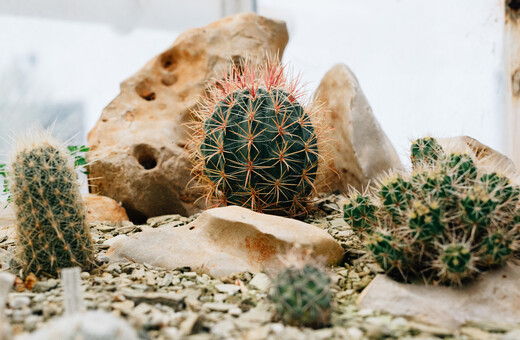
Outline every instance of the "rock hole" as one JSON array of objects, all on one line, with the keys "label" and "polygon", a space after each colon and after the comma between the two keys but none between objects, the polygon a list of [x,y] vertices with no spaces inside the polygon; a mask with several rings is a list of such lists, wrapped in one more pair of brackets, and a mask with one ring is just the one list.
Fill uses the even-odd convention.
[{"label": "rock hole", "polygon": [[147,170],[154,169],[157,165],[157,158],[156,154],[157,154],[155,149],[149,145],[145,144],[139,144],[134,147],[134,156],[142,167]]},{"label": "rock hole", "polygon": [[167,51],[161,55],[159,61],[162,67],[167,70],[172,71],[176,68],[177,60],[179,56],[179,52],[176,48],[171,50]]},{"label": "rock hole", "polygon": [[192,226],[188,229],[191,230],[195,229],[195,226]]},{"label": "rock hole", "polygon": [[137,94],[142,98],[148,101],[152,101],[156,99],[156,94],[153,90],[150,83],[150,80],[147,79],[140,82],[137,85],[135,89]]},{"label": "rock hole", "polygon": [[161,81],[163,85],[168,86],[170,86],[176,83],[178,78],[176,74],[172,73],[168,73],[164,74]]},{"label": "rock hole", "polygon": [[511,9],[515,11],[519,11],[520,9],[520,0],[509,0],[507,4],[507,6]]}]

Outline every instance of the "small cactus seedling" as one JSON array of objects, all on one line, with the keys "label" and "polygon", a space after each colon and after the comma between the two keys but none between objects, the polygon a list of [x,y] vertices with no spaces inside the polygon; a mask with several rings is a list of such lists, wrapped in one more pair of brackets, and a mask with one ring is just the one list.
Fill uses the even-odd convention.
[{"label": "small cactus seedling", "polygon": [[44,274],[55,276],[62,267],[79,266],[84,269],[89,269],[94,262],[93,245],[88,227],[85,220],[85,210],[80,192],[73,161],[66,148],[56,141],[47,133],[42,132],[28,136],[18,144],[10,166],[9,179],[10,189],[16,213],[19,250],[25,275],[32,273],[37,275]]},{"label": "small cactus seedling", "polygon": [[244,59],[240,65],[235,64],[225,76],[211,87],[210,94],[196,114],[193,137],[194,174],[207,190],[207,199],[221,205],[229,204],[249,207],[253,210],[258,211],[295,215],[303,211],[310,196],[316,192],[316,182],[320,160],[318,144],[320,138],[319,127],[315,119],[316,110],[309,106],[305,106],[300,102],[301,92],[296,81],[291,80],[284,75],[285,68],[276,61],[269,60],[260,65]]},{"label": "small cactus seedling", "polygon": [[354,192],[344,208],[346,221],[357,231],[364,234],[369,253],[387,272],[405,279],[421,276],[430,281],[446,284],[459,284],[483,271],[506,263],[516,252],[520,235],[519,210],[520,188],[512,183],[508,177],[499,175],[495,172],[487,172],[485,167],[479,168],[479,160],[468,154],[454,153],[447,154],[435,139],[428,137],[413,142],[411,149],[412,173],[396,173],[384,179],[365,195]]},{"label": "small cactus seedling", "polygon": [[302,268],[292,266],[281,271],[274,280],[270,296],[275,306],[278,319],[289,325],[296,326],[304,326],[317,328],[328,325],[332,306],[332,299],[331,282],[328,276],[319,268],[311,264],[307,264]]}]

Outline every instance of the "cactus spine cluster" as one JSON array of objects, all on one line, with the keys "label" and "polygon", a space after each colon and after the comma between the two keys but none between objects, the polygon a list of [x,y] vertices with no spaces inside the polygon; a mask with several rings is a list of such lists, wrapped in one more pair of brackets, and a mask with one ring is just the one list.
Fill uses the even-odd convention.
[{"label": "cactus spine cluster", "polygon": [[368,251],[384,270],[406,280],[415,277],[422,277],[428,281],[446,284],[460,284],[465,280],[473,278],[480,272],[503,264],[511,258],[516,249],[520,234],[519,201],[520,188],[511,182],[509,178],[478,167],[479,161],[469,154],[451,153],[447,154],[434,138],[429,137],[416,140],[411,147],[412,173],[396,173],[382,180],[373,191],[365,194],[353,193],[344,207],[344,219],[357,231],[365,235]]},{"label": "cactus spine cluster", "polygon": [[276,61],[269,60],[261,65],[244,59],[240,65],[235,64],[225,77],[212,86],[209,96],[197,114],[197,124],[193,133],[195,163],[194,172],[207,189],[209,199],[215,201],[220,205],[230,204],[249,207],[256,211],[283,213],[294,215],[304,210],[306,201],[316,191],[315,186],[320,156],[318,149],[319,130],[313,117],[316,112],[311,107],[302,105],[299,101],[301,94],[297,81],[290,80],[284,74],[285,67]]},{"label": "cactus spine cluster", "polygon": [[85,210],[77,181],[77,175],[74,169],[73,161],[67,150],[45,132],[41,132],[28,136],[18,144],[10,166],[9,179],[10,189],[15,207],[17,220],[18,247],[25,276],[30,273],[56,276],[60,268],[78,266],[85,270],[90,268],[94,261],[93,243],[85,219]]},{"label": "cactus spine cluster", "polygon": [[278,319],[289,325],[296,326],[305,326],[317,328],[328,325],[330,317],[332,305],[332,292],[330,288],[331,284],[330,278],[319,267],[308,264],[301,268],[294,266],[282,270],[277,276],[273,282],[273,286],[270,294],[270,298],[273,302],[275,306]]}]

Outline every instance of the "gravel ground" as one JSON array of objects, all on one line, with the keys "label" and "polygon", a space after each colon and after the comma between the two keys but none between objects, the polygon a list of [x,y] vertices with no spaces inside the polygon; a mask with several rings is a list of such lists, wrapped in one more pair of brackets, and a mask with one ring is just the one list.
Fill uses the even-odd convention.
[{"label": "gravel ground", "polygon": [[[468,325],[455,332],[378,312],[357,309],[355,302],[359,294],[380,270],[378,266],[366,260],[358,239],[344,223],[340,209],[342,196],[328,196],[315,200],[315,206],[319,208],[306,221],[326,230],[342,244],[346,251],[346,264],[329,269],[335,300],[331,326],[323,329],[295,328],[272,322],[273,308],[267,297],[270,284],[269,275],[243,273],[219,280],[192,272],[187,268],[180,268],[173,271],[132,263],[109,264],[105,253],[108,248],[106,241],[119,235],[131,235],[145,228],[156,227],[168,222],[178,226],[191,222],[197,215],[189,218],[173,215],[150,219],[146,225],[120,224],[92,224],[93,237],[96,243],[98,268],[89,273],[85,272],[81,274],[86,309],[100,309],[124,318],[135,328],[142,339],[381,339],[520,339],[520,325],[505,326],[488,324]],[[56,279],[26,280],[17,279],[16,290],[9,294],[5,314],[16,334],[34,331],[63,313],[61,281]],[[0,242],[0,256],[1,270],[19,274],[16,263],[12,256],[16,246],[11,239],[4,237]]]}]

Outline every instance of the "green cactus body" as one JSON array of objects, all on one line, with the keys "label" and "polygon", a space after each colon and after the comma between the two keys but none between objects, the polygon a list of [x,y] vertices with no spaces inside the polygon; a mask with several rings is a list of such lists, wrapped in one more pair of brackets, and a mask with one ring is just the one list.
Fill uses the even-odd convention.
[{"label": "green cactus body", "polygon": [[442,148],[435,139],[430,137],[426,137],[417,140],[412,143],[411,150],[411,161],[413,166],[416,167],[422,164],[428,165],[443,157],[444,153]]},{"label": "green cactus body", "polygon": [[322,327],[329,324],[333,294],[330,288],[331,282],[329,278],[323,271],[316,267],[311,265],[307,265],[301,268],[290,267],[280,272],[274,281],[270,296],[275,306],[277,314],[277,318],[281,320],[286,324],[294,326]]},{"label": "green cactus body", "polygon": [[421,240],[426,240],[438,235],[442,234],[445,228],[442,218],[442,212],[438,203],[434,202],[430,204],[424,204],[420,201],[414,201],[414,202],[410,211],[409,224],[410,229],[414,231],[417,238]]},{"label": "green cactus body", "polygon": [[485,174],[480,178],[480,182],[484,185],[488,194],[499,202],[508,202],[514,204],[518,202],[520,194],[519,188],[513,185],[507,177],[501,176],[495,173]]},{"label": "green cactus body", "polygon": [[473,264],[471,251],[468,245],[464,244],[452,244],[445,247],[441,254],[441,274],[452,280],[461,281],[474,275],[475,273],[472,269]]},{"label": "green cactus body", "polygon": [[485,237],[482,243],[481,255],[481,260],[491,266],[496,266],[504,264],[508,260],[512,253],[513,249],[512,245],[512,241],[507,234],[501,231],[498,231],[486,237]]},{"label": "green cactus body", "polygon": [[405,259],[404,245],[398,239],[393,237],[391,234],[380,232],[376,232],[370,239],[368,243],[368,249],[384,270],[390,270],[394,268],[399,269],[407,262]]},{"label": "green cactus body", "polygon": [[383,202],[384,207],[390,212],[394,221],[399,221],[404,212],[408,209],[411,197],[413,197],[411,192],[412,188],[412,184],[399,177],[395,177],[384,183],[379,190],[379,194]]},{"label": "green cactus body", "polygon": [[370,197],[364,196],[360,194],[354,198],[347,203],[344,207],[344,218],[355,230],[359,231],[363,231],[370,232],[374,223],[376,222],[376,218],[375,214],[376,210],[376,206],[371,203]]},{"label": "green cactus body", "polygon": [[[412,172],[389,176],[364,197],[363,206],[373,206],[370,219],[364,219],[362,229],[352,225],[355,231],[363,233],[368,253],[388,272],[399,273],[402,279],[422,278],[443,284],[460,284],[486,270],[503,264],[518,254],[520,241],[520,188],[507,177],[494,172],[486,173],[478,158],[468,154],[445,153],[433,138],[422,138],[412,144]],[[345,220],[354,221],[355,205],[345,206]],[[350,201],[355,203],[358,193],[354,193]]]},{"label": "green cactus body", "polygon": [[454,180],[458,182],[467,184],[476,179],[477,175],[477,170],[471,157],[467,154],[460,154],[454,153],[449,156],[447,162],[443,163],[443,167],[447,169],[448,172],[453,174]]},{"label": "green cactus body", "polygon": [[312,125],[307,123],[309,118],[303,108],[295,101],[290,101],[289,94],[281,90],[272,89],[269,93],[265,88],[259,88],[254,95],[248,89],[238,90],[232,93],[216,107],[213,116],[205,122],[206,137],[201,147],[201,151],[206,160],[204,170],[209,179],[213,181],[229,203],[244,206],[251,205],[260,210],[278,209],[289,210],[295,199],[308,197],[312,190],[312,184],[316,177],[318,162],[317,139]]},{"label": "green cactus body", "polygon": [[194,138],[197,148],[200,171],[199,178],[206,182],[210,190],[209,197],[222,205],[228,204],[246,206],[257,211],[283,213],[294,215],[305,208],[306,203],[312,194],[316,192],[316,184],[320,154],[318,148],[318,126],[311,120],[315,111],[300,104],[296,86],[283,77],[283,68],[279,65],[266,65],[265,69],[246,64],[243,70],[235,70],[235,76],[230,76],[212,90],[210,103],[200,115],[200,132]]},{"label": "green cactus body", "polygon": [[489,196],[481,185],[478,184],[473,187],[468,195],[461,200],[461,202],[463,209],[462,220],[472,225],[482,228],[486,228],[491,222],[490,217],[494,211],[498,203]]},{"label": "green cactus body", "polygon": [[15,156],[11,165],[10,177],[10,188],[16,209],[17,227],[20,254],[22,261],[24,273],[45,274],[55,276],[60,268],[78,266],[85,270],[90,268],[94,262],[93,255],[93,246],[88,227],[85,221],[85,212],[73,164],[66,150],[48,136],[42,136],[40,140],[33,142],[30,146],[19,148],[19,152]]}]

